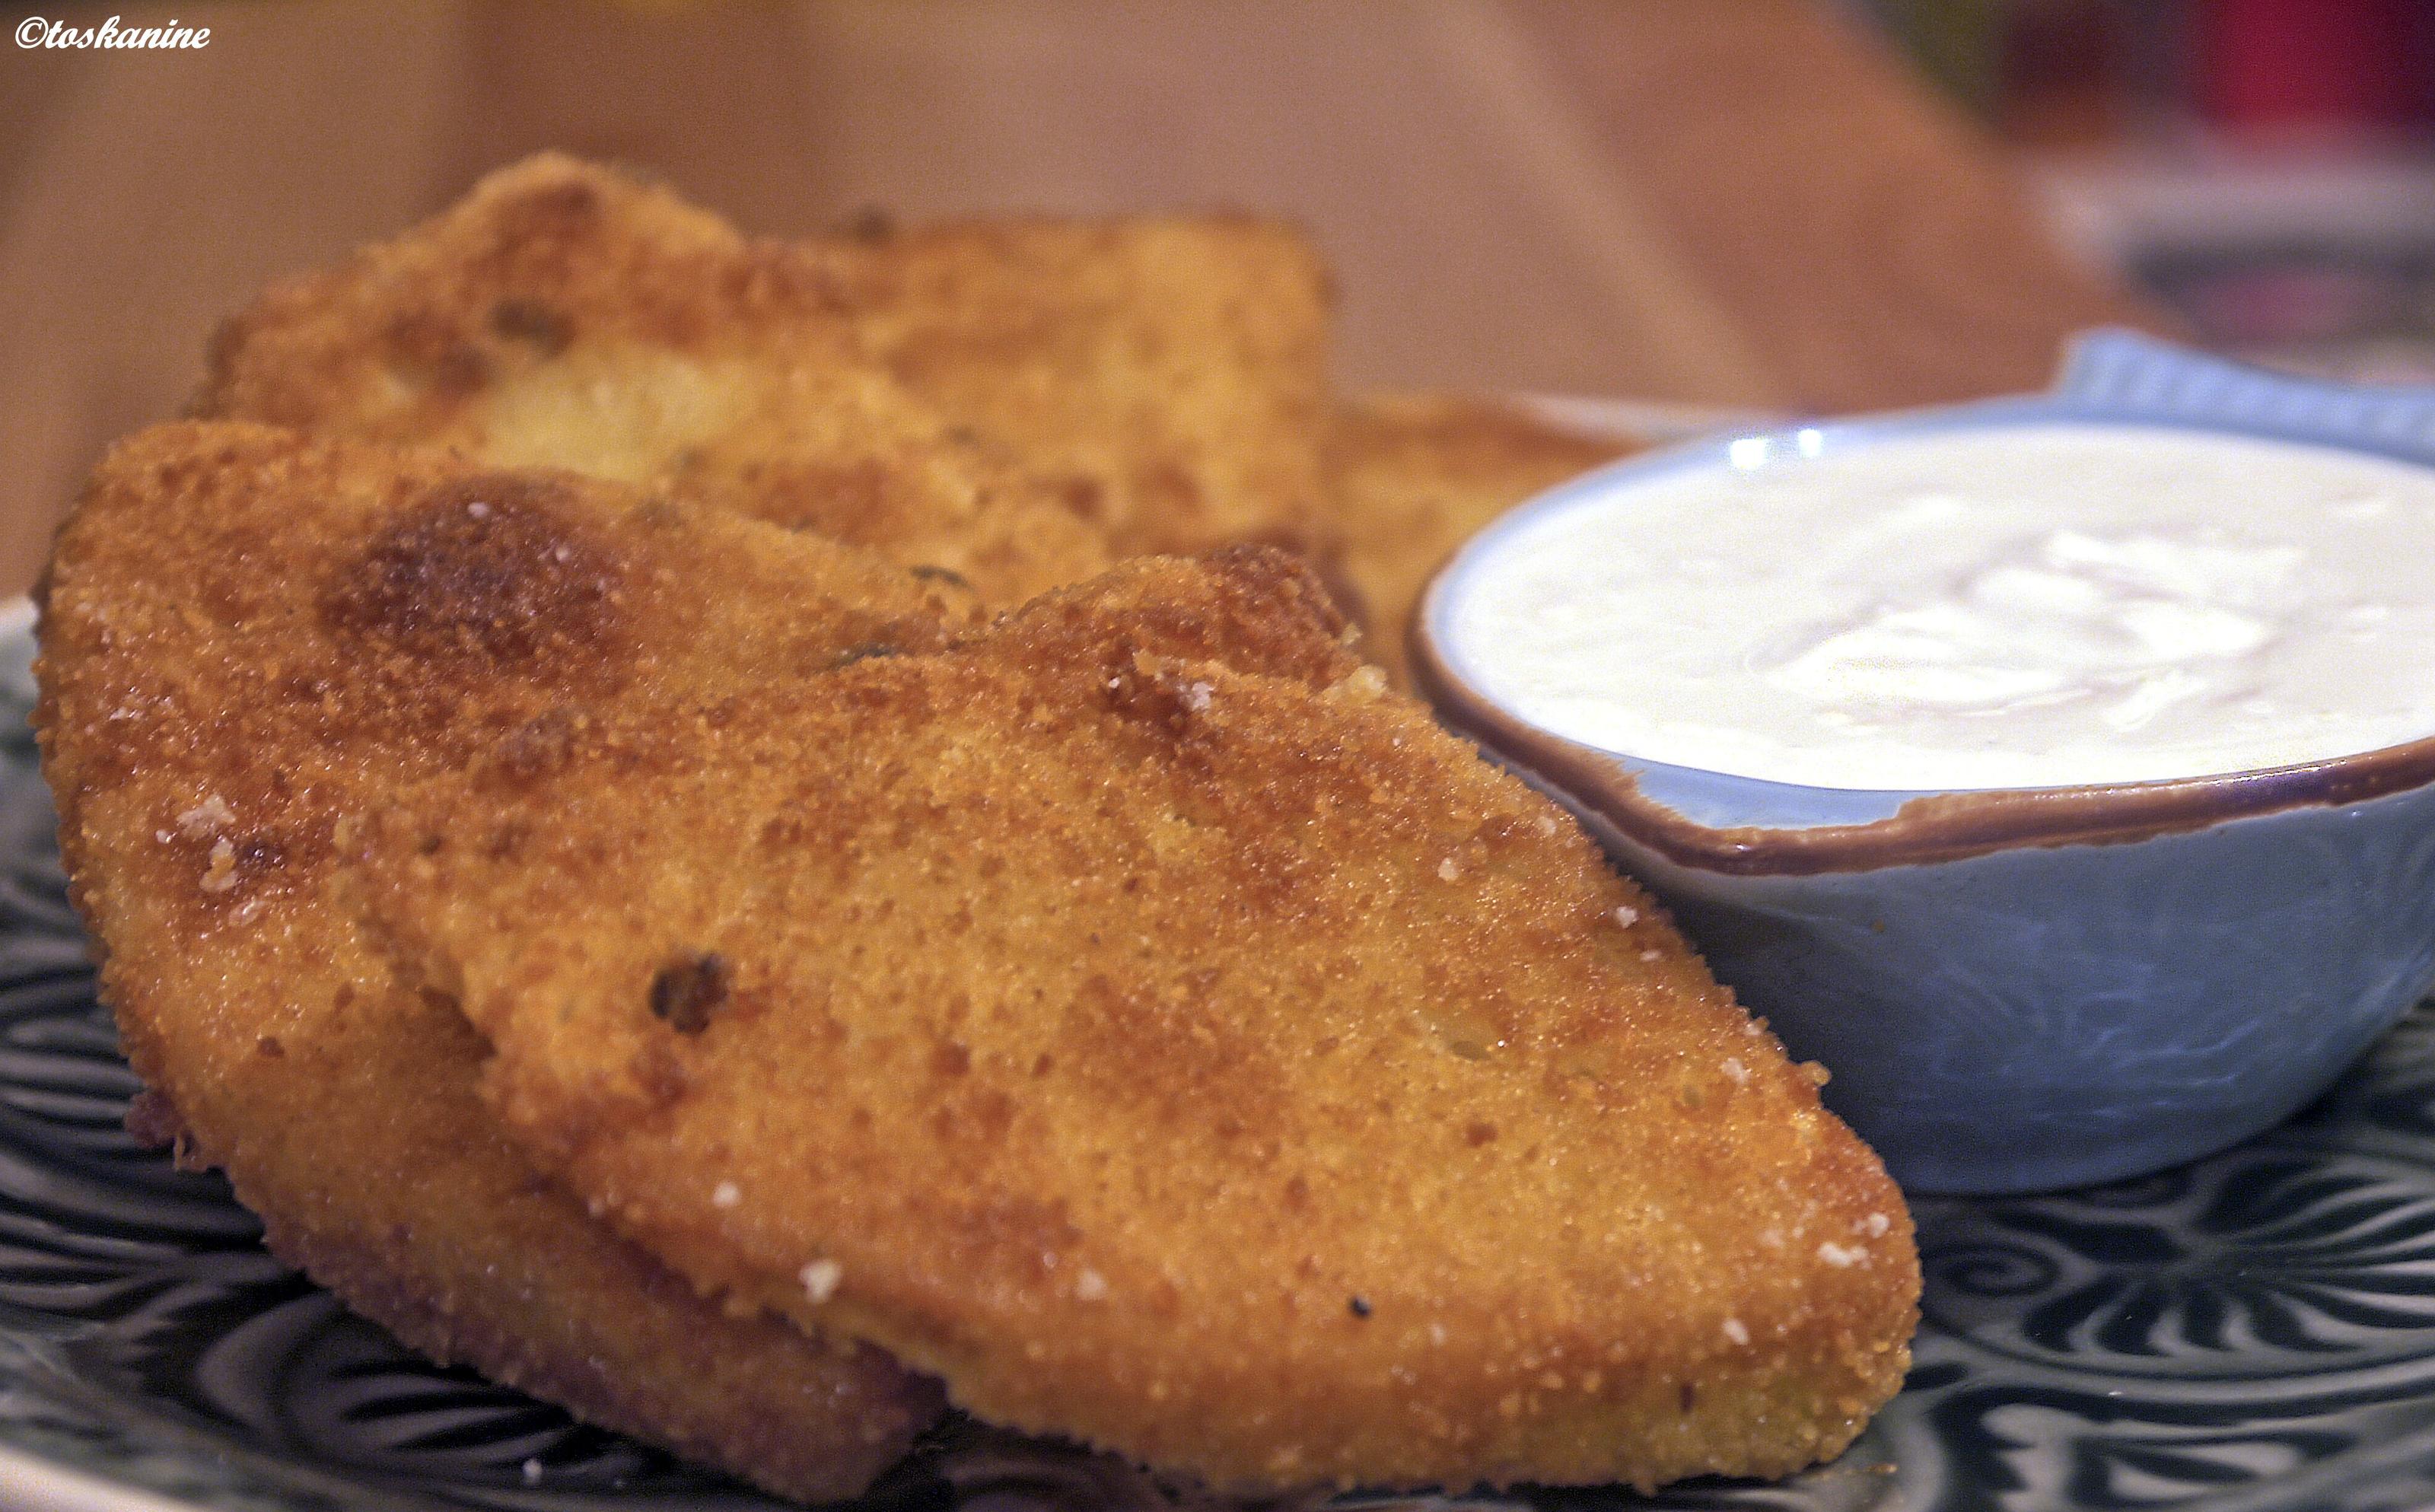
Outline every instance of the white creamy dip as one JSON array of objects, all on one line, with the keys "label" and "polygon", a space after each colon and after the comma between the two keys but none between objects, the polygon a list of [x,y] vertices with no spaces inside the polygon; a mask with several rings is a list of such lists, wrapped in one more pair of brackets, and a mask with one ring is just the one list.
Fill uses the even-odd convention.
[{"label": "white creamy dip", "polygon": [[1545,512],[1468,562],[1440,644],[1464,679],[1530,723],[1587,744],[1654,762],[1820,787],[1943,790],[2138,782],[2257,769],[2366,751],[2435,734],[2435,470],[2320,448],[2160,427],[2055,423],[1914,435],[1828,447],[1814,430],[1783,443],[1736,442],[1732,467],[1690,469]]}]

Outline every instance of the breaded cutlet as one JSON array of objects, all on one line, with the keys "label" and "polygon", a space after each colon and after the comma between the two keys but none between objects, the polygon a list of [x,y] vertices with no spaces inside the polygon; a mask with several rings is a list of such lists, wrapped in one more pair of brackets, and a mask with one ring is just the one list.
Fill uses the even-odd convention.
[{"label": "breaded cutlet", "polygon": [[1354,591],[1365,648],[1400,689],[1411,687],[1408,646],[1412,621],[1426,583],[1459,547],[1503,513],[1533,495],[1640,448],[1557,428],[1510,404],[1453,395],[1407,394],[1356,397],[1337,405],[1327,433],[1323,513],[1340,552],[1341,573]]},{"label": "breaded cutlet", "polygon": [[861,355],[833,256],[809,249],[745,238],[717,217],[621,174],[550,154],[493,173],[435,219],[325,270],[274,287],[219,331],[194,414],[278,424],[337,438],[449,448],[494,466],[556,466],[667,492],[866,546],[896,561],[959,575],[994,606],[1095,573],[1110,559],[1102,535],[1007,452],[942,416]]},{"label": "breaded cutlet", "polygon": [[725,1311],[588,1215],[521,1156],[475,1095],[484,1044],[449,1005],[401,986],[338,898],[337,856],[350,829],[403,785],[480,757],[492,772],[544,766],[586,731],[590,707],[614,696],[739,696],[862,657],[938,646],[976,619],[958,593],[851,548],[562,473],[489,472],[443,455],[320,442],[265,426],[185,423],[146,430],[112,450],[60,535],[43,591],[38,723],[75,902],[105,955],[100,977],[129,1056],[193,1160],[223,1168],[279,1253],[408,1344],[788,1495],[821,1500],[856,1493],[938,1414],[939,1389],[872,1348]]},{"label": "breaded cutlet", "polygon": [[908,389],[1058,480],[1074,505],[1104,526],[1116,556],[1191,552],[1236,542],[1264,542],[1321,553],[1319,444],[1326,423],[1329,298],[1324,264],[1300,232],[1277,222],[1241,215],[1143,215],[1093,220],[1018,217],[892,228],[831,240],[857,337]]},{"label": "breaded cutlet", "polygon": [[480,763],[404,790],[362,833],[360,903],[409,977],[456,1002],[492,1045],[483,1096],[533,1158],[673,1267],[717,1294],[887,1348],[986,1421],[1074,1438],[1234,1495],[1353,1486],[1660,1483],[1700,1473],[1778,1475],[1839,1452],[1903,1380],[1920,1280],[1908,1213],[1875,1158],[1820,1104],[1812,1077],[1732,1001],[1644,892],[1614,873],[1571,819],[1354,662],[1309,573],[1272,552],[1195,563],[1148,559],[1027,608],[974,640],[734,697],[620,697],[538,766]]}]

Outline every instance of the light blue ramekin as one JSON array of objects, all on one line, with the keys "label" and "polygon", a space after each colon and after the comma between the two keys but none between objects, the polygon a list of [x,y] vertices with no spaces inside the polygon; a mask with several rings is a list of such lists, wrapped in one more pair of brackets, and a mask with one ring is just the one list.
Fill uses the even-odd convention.
[{"label": "light blue ramekin", "polygon": [[1473,576],[1522,529],[1659,477],[1748,462],[1759,446],[1812,455],[1900,436],[2060,421],[2170,426],[2335,447],[2435,467],[2435,390],[2344,387],[2271,374],[2117,331],[2083,336],[2048,393],[1700,442],[1599,470],[1526,505],[1469,544],[1434,581],[1414,633],[1415,664],[1444,718],[1580,814],[1624,868],[1654,890],[1751,1010],[1767,1016],[1790,1050],[1831,1069],[1826,1097],[1914,1192],[2002,1194],[2139,1175],[2216,1150],[2279,1122],[2313,1098],[2435,983],[2435,739],[2303,765],[2179,782],[1955,794],[1826,790],[1669,766],[1586,747],[1528,725],[1476,690],[1448,627]]}]

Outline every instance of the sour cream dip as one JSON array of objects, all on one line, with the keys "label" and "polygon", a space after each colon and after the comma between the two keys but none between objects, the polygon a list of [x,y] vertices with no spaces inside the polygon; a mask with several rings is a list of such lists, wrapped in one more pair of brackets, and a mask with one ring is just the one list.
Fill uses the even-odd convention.
[{"label": "sour cream dip", "polygon": [[1735,444],[1730,464],[1635,476],[1520,522],[1467,554],[1437,632],[1439,648],[1467,683],[1530,724],[1587,745],[1651,762],[1822,788],[1940,791],[2116,783],[2210,776],[2351,755],[2435,735],[2435,470],[2327,448],[2163,426],[2047,421],[1895,435],[1833,446],[1822,431]]}]

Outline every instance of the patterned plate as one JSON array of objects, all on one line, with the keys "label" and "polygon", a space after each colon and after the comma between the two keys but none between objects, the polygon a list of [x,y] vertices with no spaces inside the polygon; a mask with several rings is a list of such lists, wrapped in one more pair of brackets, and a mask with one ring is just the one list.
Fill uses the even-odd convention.
[{"label": "patterned plate", "polygon": [[[1779,1485],[1692,1482],[1650,1503],[1611,1490],[1425,1502],[1442,1512],[1478,1508],[2017,1509],[2076,1507],[2372,1512],[2435,1506],[2435,1005],[2410,1018],[2336,1091],[2290,1125],[2232,1153],[2160,1177],[2065,1195],[1918,1205],[1928,1288],[1909,1385],[1842,1461]],[[159,1512],[173,1506],[257,1509],[468,1508],[579,1512],[769,1508],[768,1501],[477,1379],[419,1361],[260,1249],[257,1226],[216,1178],[180,1173],[127,1138],[119,1122],[136,1084],[118,1056],[64,892],[28,732],[30,640],[22,615],[0,625],[0,1504],[88,1512]],[[1157,1486],[1105,1460],[957,1423],[941,1431],[871,1498],[874,1512],[1144,1508],[1165,1502]]]}]

